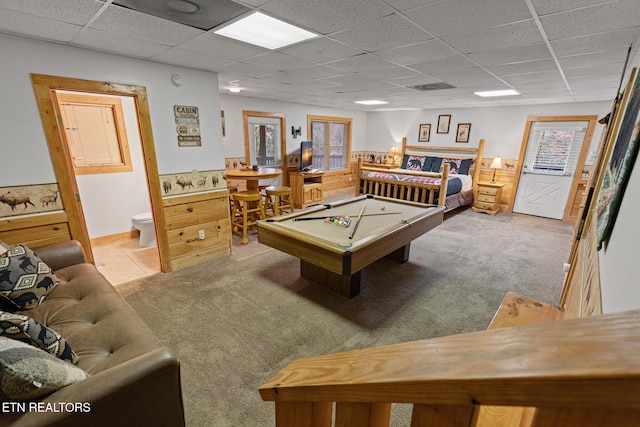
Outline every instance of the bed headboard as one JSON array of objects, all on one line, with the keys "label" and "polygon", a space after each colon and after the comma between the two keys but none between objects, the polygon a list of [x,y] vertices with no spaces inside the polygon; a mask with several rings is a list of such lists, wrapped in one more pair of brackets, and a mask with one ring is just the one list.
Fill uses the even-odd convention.
[{"label": "bed headboard", "polygon": [[416,155],[429,155],[446,158],[465,159],[470,158],[473,162],[473,184],[475,188],[479,179],[483,155],[485,140],[480,138],[478,147],[474,148],[468,147],[446,147],[415,145],[408,145],[406,136],[402,138],[402,158],[405,154]]}]

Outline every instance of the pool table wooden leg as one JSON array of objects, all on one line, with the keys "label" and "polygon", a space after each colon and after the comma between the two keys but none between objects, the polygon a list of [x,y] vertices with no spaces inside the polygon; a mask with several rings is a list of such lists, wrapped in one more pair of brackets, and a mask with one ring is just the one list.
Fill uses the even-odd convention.
[{"label": "pool table wooden leg", "polygon": [[409,258],[410,248],[410,243],[409,243],[404,246],[385,256],[388,258],[392,260],[400,263],[404,263],[408,262]]},{"label": "pool table wooden leg", "polygon": [[301,260],[300,261],[300,272],[301,276],[307,279],[318,283],[334,291],[343,296],[351,299],[360,294],[360,286],[361,272],[359,271],[349,276],[344,276]]}]

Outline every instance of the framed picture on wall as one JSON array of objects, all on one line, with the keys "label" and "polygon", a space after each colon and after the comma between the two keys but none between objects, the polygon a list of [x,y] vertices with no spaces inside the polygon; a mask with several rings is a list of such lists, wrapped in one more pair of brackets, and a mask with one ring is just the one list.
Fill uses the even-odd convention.
[{"label": "framed picture on wall", "polygon": [[626,106],[624,115],[616,136],[614,145],[607,163],[602,173],[602,179],[596,201],[598,241],[597,250],[601,249],[608,240],[614,227],[615,222],[629,178],[637,157],[640,145],[640,75],[634,76],[633,72],[629,83],[630,87],[629,98]]},{"label": "framed picture on wall", "polygon": [[419,132],[418,141],[421,142],[429,142],[430,138],[430,129],[431,125],[429,124],[420,124],[419,128]]},{"label": "framed picture on wall", "polygon": [[469,123],[461,123],[457,125],[456,140],[456,142],[464,143],[468,143],[469,141],[470,132],[471,124]]},{"label": "framed picture on wall", "polygon": [[451,120],[451,115],[439,115],[438,119],[437,132],[439,134],[445,134],[449,133],[450,122]]}]

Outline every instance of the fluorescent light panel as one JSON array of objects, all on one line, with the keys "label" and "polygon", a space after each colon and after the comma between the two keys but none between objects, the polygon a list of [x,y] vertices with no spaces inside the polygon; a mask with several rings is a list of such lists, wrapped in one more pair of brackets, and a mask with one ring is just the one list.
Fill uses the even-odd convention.
[{"label": "fluorescent light panel", "polygon": [[514,90],[508,89],[510,90],[483,91],[474,92],[474,95],[475,94],[482,97],[497,97],[504,96],[519,95],[520,93]]},{"label": "fluorescent light panel", "polygon": [[319,35],[305,30],[271,17],[260,12],[256,12],[215,31],[214,33],[248,43],[271,49],[275,49],[313,38]]},{"label": "fluorescent light panel", "polygon": [[388,102],[379,100],[364,100],[362,101],[357,101],[353,102],[356,103],[364,105],[377,105],[388,104]]}]

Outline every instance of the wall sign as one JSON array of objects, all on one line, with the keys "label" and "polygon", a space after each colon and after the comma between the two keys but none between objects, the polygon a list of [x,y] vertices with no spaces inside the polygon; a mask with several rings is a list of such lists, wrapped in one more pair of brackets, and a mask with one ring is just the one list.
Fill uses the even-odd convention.
[{"label": "wall sign", "polygon": [[187,147],[202,146],[201,139],[199,119],[199,110],[197,106],[174,105],[174,112],[178,142],[179,147]]}]

